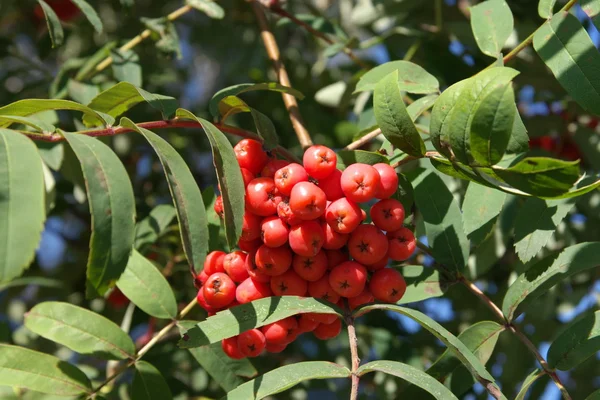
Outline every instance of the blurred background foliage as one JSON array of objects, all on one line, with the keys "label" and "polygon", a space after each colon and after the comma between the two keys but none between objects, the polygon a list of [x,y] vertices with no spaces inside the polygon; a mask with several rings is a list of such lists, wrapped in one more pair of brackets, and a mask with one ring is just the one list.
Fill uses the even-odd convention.
[{"label": "blurred background foliage", "polygon": [[[340,149],[374,124],[370,94],[351,95],[361,71],[338,47],[346,42],[360,58],[373,66],[392,60],[407,59],[419,64],[438,78],[442,89],[481,70],[494,61],[478,51],[470,27],[468,7],[476,2],[465,0],[289,0],[282,7],[336,41],[330,46],[286,19],[268,15],[293,86],[306,96],[299,107],[314,142]],[[118,64],[89,78],[77,77],[78,71],[105,46],[119,46],[145,29],[144,18],[161,18],[184,4],[178,0],[90,0],[105,26],[99,35],[68,0],[47,0],[61,19],[65,32],[64,44],[53,49],[44,20],[36,1],[0,1],[0,106],[25,98],[70,98],[84,103],[104,88],[124,78]],[[54,186],[48,188],[50,212],[36,258],[26,275],[0,290],[0,340],[37,349],[81,365],[91,378],[103,379],[108,365],[69,351],[33,334],[22,325],[24,312],[43,300],[61,300],[88,307],[120,324],[128,310],[128,300],[115,289],[106,299],[84,300],[85,270],[89,238],[89,217],[79,167],[67,146],[37,143],[47,164],[53,168]],[[208,102],[215,92],[233,84],[276,80],[262,43],[251,6],[243,0],[218,1],[225,12],[224,19],[212,19],[195,9],[178,18],[163,37],[156,34],[133,49],[139,61],[126,63],[126,79],[153,93],[169,94],[198,116],[209,118]],[[597,119],[588,115],[570,99],[530,47],[509,64],[521,72],[514,82],[519,108],[530,135],[532,152],[569,160],[581,158],[585,171],[600,171],[600,138]],[[564,324],[600,305],[600,271],[591,269],[557,285],[527,310],[517,321],[543,355]],[[444,345],[407,318],[371,312],[357,322],[363,361],[378,359],[400,360],[425,370],[444,350]],[[493,237],[472,250],[469,265],[471,279],[499,305],[509,283],[524,269],[513,248],[513,225],[524,199],[508,196]],[[130,172],[136,196],[139,221],[157,205],[170,202],[168,189],[156,157],[141,136],[132,134],[101,139],[112,145]],[[213,398],[225,394],[186,350],[179,350],[172,339],[155,346],[145,358],[163,372],[176,399]],[[464,286],[444,284],[445,295],[411,304],[457,334],[476,322],[495,318]],[[578,242],[600,240],[600,194],[597,190],[578,200],[538,258]],[[160,132],[185,157],[201,188],[215,230],[219,224],[210,205],[216,183],[207,139],[200,131],[181,129]],[[514,336],[502,333],[487,365],[506,395],[513,398],[525,377],[536,367],[536,360]],[[196,293],[182,254],[176,224],[171,224],[145,252],[168,278],[180,304],[187,304]],[[252,361],[259,374],[283,364],[304,360],[329,360],[350,364],[346,335],[323,343],[306,334],[280,354],[263,356]],[[299,154],[300,149],[279,93],[255,92],[241,95],[253,107],[272,118],[283,146]],[[575,399],[581,399],[600,387],[600,355],[596,355],[569,372],[557,372]],[[305,382],[275,398],[314,399],[345,398],[349,392],[349,380]],[[537,0],[507,0],[515,17],[515,30],[506,47],[513,48],[544,21],[537,14]],[[361,398],[397,399],[405,385],[398,379],[378,373],[366,376],[361,382]],[[130,332],[138,345],[145,343],[163,324],[134,309]],[[489,395],[459,367],[452,375],[462,399],[485,399]],[[559,399],[561,394],[546,376],[533,386],[529,399]],[[141,104],[128,114],[136,122],[161,119],[151,108]],[[129,398],[127,386],[133,376],[125,374],[107,398]],[[31,392],[21,395],[0,386],[0,398],[48,399],[52,397]],[[573,12],[583,22],[596,46],[600,35],[578,5]],[[468,183],[443,177],[461,204]],[[46,118],[59,119],[66,130],[82,129],[65,113],[51,114]],[[236,115],[232,121],[245,129],[254,130],[250,115]],[[419,252],[410,263],[430,266],[433,260]],[[203,312],[198,307],[188,318],[200,321]],[[216,233],[210,248],[225,246]],[[427,115],[422,116],[419,124],[428,126]],[[427,398],[423,391],[410,398]],[[94,63],[107,56],[105,49]],[[424,232],[417,220],[417,234]],[[404,173],[419,165],[414,162]]]}]

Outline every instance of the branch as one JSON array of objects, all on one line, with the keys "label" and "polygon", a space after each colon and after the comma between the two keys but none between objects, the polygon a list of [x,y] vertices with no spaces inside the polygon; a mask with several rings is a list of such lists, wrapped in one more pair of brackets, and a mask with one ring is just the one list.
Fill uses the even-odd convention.
[{"label": "branch", "polygon": [[350,400],[357,400],[358,394],[359,382],[360,378],[357,373],[360,363],[360,359],[358,356],[358,345],[355,327],[354,324],[354,319],[352,315],[349,307],[346,301],[347,314],[345,317],[345,321],[347,325],[348,335],[351,354],[351,362],[352,366],[351,373],[351,381],[352,379]]},{"label": "branch", "polygon": [[[262,39],[268,55],[274,66],[279,82],[284,86],[292,87],[286,70],[281,58],[280,52],[274,37],[268,26],[268,22],[260,4],[252,2],[252,6],[260,28]],[[290,94],[282,93],[283,100],[290,117],[292,124],[302,148],[305,149],[312,145],[312,141],[301,117],[296,98]]]}]

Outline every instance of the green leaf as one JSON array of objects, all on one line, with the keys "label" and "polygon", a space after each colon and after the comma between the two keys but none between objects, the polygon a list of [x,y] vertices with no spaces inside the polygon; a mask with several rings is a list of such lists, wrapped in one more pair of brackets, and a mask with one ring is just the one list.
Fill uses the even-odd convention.
[{"label": "green leaf", "polygon": [[241,234],[245,207],[244,199],[245,193],[243,180],[239,166],[232,145],[224,134],[208,121],[197,117],[187,110],[182,109],[178,109],[176,113],[177,117],[196,121],[201,124],[210,142],[213,156],[213,163],[215,167],[223,199],[225,231],[229,247],[233,249],[236,245]]},{"label": "green leaf", "polygon": [[547,19],[551,17],[554,13],[554,8],[556,1],[557,0],[539,0],[538,7],[538,13],[540,17]]},{"label": "green leaf", "polygon": [[134,250],[131,255],[129,261],[125,270],[117,282],[117,286],[135,305],[148,314],[157,318],[169,319],[175,318],[177,314],[177,303],[173,292],[169,284],[165,278],[152,263],[139,253]]},{"label": "green leaf", "polygon": [[552,368],[556,368],[560,370],[568,370],[573,368],[600,351],[600,310],[587,315],[580,320],[572,324],[561,333],[554,341],[549,348],[547,357],[548,365]]},{"label": "green leaf", "polygon": [[554,233],[557,227],[573,207],[576,203],[571,200],[543,200],[536,198],[528,198],[519,210],[515,220],[514,241],[517,254],[522,261],[526,262],[533,258],[547,243]]},{"label": "green leaf", "polygon": [[542,295],[559,282],[579,272],[598,266],[598,254],[600,254],[600,242],[584,242],[566,248],[560,254],[548,257],[533,265],[517,278],[508,289],[503,301],[502,309],[505,316],[510,321],[517,317],[531,302]]},{"label": "green leaf", "polygon": [[136,362],[135,367],[135,373],[131,389],[131,398],[138,400],[170,400],[173,398],[171,392],[167,383],[160,372],[151,364],[141,360]]},{"label": "green leaf", "polygon": [[15,279],[5,284],[0,284],[0,291],[4,290],[11,287],[27,286],[30,285],[43,287],[48,288],[52,288],[61,289],[65,287],[65,284],[61,280],[36,276],[29,276]]},{"label": "green leaf", "polygon": [[246,383],[229,392],[221,400],[239,400],[262,399],[268,396],[282,392],[294,386],[303,381],[314,379],[343,378],[348,378],[352,373],[345,367],[334,363],[323,361],[309,361],[307,362],[299,362],[274,369],[257,378]]},{"label": "green leaf", "polygon": [[564,161],[551,158],[539,157],[529,157],[523,159],[513,166],[506,168],[495,166],[493,170],[500,178],[513,187],[524,192],[535,196],[551,198],[560,196],[568,192],[579,178],[579,161]]},{"label": "green leaf", "polygon": [[410,61],[396,61],[388,62],[371,69],[361,77],[356,86],[355,93],[365,91],[372,91],[381,80],[395,71],[397,71],[398,85],[401,91],[412,93],[423,94],[433,93],[439,91],[439,83],[437,79],[420,66],[411,62]]},{"label": "green leaf", "polygon": [[431,394],[436,399],[442,400],[451,399],[458,399],[453,393],[441,383],[429,375],[422,371],[409,365],[393,361],[379,360],[370,362],[359,367],[357,373],[360,377],[367,373],[378,371],[401,378],[417,386]]},{"label": "green leaf", "polygon": [[515,399],[516,400],[525,400],[527,395],[528,391],[535,382],[541,377],[545,376],[545,371],[538,369],[533,370],[525,379]]},{"label": "green leaf", "polygon": [[[163,119],[167,119],[173,114],[177,107],[177,100],[171,97],[158,94],[152,94],[127,82],[121,82],[102,92],[92,99],[89,105],[90,108],[96,110],[114,117],[118,117],[136,105],[145,102],[162,113]],[[84,115],[84,122],[90,122],[88,117]]]},{"label": "green leaf", "polygon": [[600,55],[586,31],[574,15],[563,11],[556,14],[539,29],[535,32],[533,43],[535,50],[552,72],[562,86],[577,103],[590,112],[600,116],[600,80],[596,72],[600,69]]},{"label": "green leaf", "polygon": [[515,116],[513,124],[513,130],[506,148],[506,153],[516,154],[528,152],[529,148],[529,137],[525,126],[519,114],[516,104],[515,105]]},{"label": "green leaf", "polygon": [[451,158],[449,130],[447,126],[449,122],[449,117],[452,110],[466,86],[468,80],[464,80],[456,83],[444,90],[435,103],[432,110],[430,122],[430,132],[431,142],[438,151],[447,158]]},{"label": "green leaf", "polygon": [[135,355],[135,346],[129,335],[113,322],[102,316],[86,309],[66,303],[49,301],[35,305],[25,316],[25,326],[30,330],[48,339],[63,345],[78,353],[87,354],[106,359],[133,359]]},{"label": "green leaf", "polygon": [[110,54],[113,61],[112,64],[112,71],[115,79],[119,81],[128,82],[137,87],[142,87],[142,69],[139,60],[139,56],[132,50],[127,50],[123,51],[115,48],[110,50]]},{"label": "green leaf", "polygon": [[439,96],[438,94],[433,94],[421,97],[406,107],[406,109],[410,117],[413,122],[417,120],[420,115],[433,106],[435,102]]},{"label": "green leaf", "polygon": [[[210,345],[187,349],[209,375],[227,392],[231,391],[244,383],[246,378],[253,378],[259,373],[247,358],[237,360],[229,357],[223,352],[220,343],[214,343]],[[180,329],[181,333],[192,328],[196,323],[192,321],[180,321],[178,325]]]},{"label": "green leaf", "polygon": [[383,134],[393,145],[406,153],[418,157],[425,155],[425,145],[418,132],[404,104],[398,83],[398,72],[395,71],[377,83],[374,93],[374,109],[376,120]]},{"label": "green leaf", "polygon": [[414,320],[444,343],[448,348],[467,368],[487,389],[501,396],[501,398],[505,398],[495,384],[495,380],[480,361],[464,343],[438,323],[426,315],[418,311],[392,304],[376,304],[372,305],[367,305],[357,309],[352,313],[357,317],[372,310],[386,310],[396,312],[404,315]]},{"label": "green leaf", "polygon": [[434,171],[428,170],[423,172],[412,181],[415,197],[415,202],[423,218],[426,234],[434,257],[436,261],[454,270],[462,271],[467,263],[469,251],[469,241],[464,232],[462,224],[462,215],[455,199],[442,179]]},{"label": "green leaf", "polygon": [[75,366],[50,355],[20,347],[0,343],[0,379],[0,384],[50,394],[65,396],[74,396],[86,393],[91,393],[91,383],[85,374]]},{"label": "green leaf", "polygon": [[155,45],[158,50],[168,56],[175,54],[177,58],[181,58],[181,54],[179,37],[174,25],[167,17],[153,18],[146,18],[142,17],[141,20],[147,28],[152,31],[151,39],[155,40]]},{"label": "green leaf", "polygon": [[64,158],[64,147],[63,143],[53,143],[41,141],[36,141],[35,144],[38,148],[38,150],[43,161],[48,167],[56,171],[59,171],[62,165]]},{"label": "green leaf", "polygon": [[361,150],[342,150],[337,153],[337,164],[338,169],[342,169],[351,164],[356,163],[362,163],[372,165],[379,163],[384,163],[389,164],[389,161],[387,157],[380,153]]},{"label": "green leaf", "polygon": [[56,128],[51,124],[45,122],[41,120],[36,119],[32,117],[27,117],[4,115],[0,115],[0,124],[1,124],[7,127],[13,124],[20,124],[28,126],[33,128],[39,132],[48,133],[54,132]]},{"label": "green leaf", "polygon": [[268,117],[257,110],[248,106],[243,100],[236,96],[228,96],[220,101],[219,106],[219,111],[222,116],[222,122],[225,122],[226,119],[231,116],[241,112],[247,112],[251,113],[253,119],[256,127],[257,132],[263,142],[263,147],[267,150],[273,150],[278,144],[278,138],[275,127],[269,117]]},{"label": "green leaf", "polygon": [[600,388],[589,395],[585,400],[599,400],[600,398]]},{"label": "green leaf", "polygon": [[186,4],[204,13],[209,17],[215,19],[221,19],[224,17],[225,13],[224,9],[215,2],[210,0],[186,0]]},{"label": "green leaf", "polygon": [[108,289],[112,287],[125,269],[133,246],[135,223],[135,201],[132,186],[126,170],[116,154],[106,145],[97,139],[83,135],[65,132],[64,136],[80,161],[86,184],[86,188],[92,222],[92,232],[90,240],[90,249],[87,266],[87,278],[86,293],[88,297],[104,295]]},{"label": "green leaf", "polygon": [[67,88],[68,96],[74,100],[80,103],[84,104],[88,104],[94,97],[98,95],[100,90],[98,86],[84,83],[71,79],[69,79],[67,83]]},{"label": "green leaf", "polygon": [[73,3],[78,7],[88,20],[94,28],[97,33],[101,33],[103,29],[103,25],[101,20],[96,12],[93,7],[89,5],[86,1],[82,0],[72,0]]},{"label": "green leaf", "polygon": [[406,304],[421,301],[430,298],[442,296],[449,286],[454,283],[450,281],[445,277],[441,275],[437,269],[415,265],[403,266],[397,268],[405,280],[407,285],[405,294],[397,304]]},{"label": "green leaf", "polygon": [[5,129],[0,129],[0,283],[5,283],[18,276],[26,269],[33,260],[41,235],[46,217],[45,204],[44,176],[42,162],[37,149],[31,140],[19,133]]},{"label": "green leaf", "polygon": [[505,43],[513,31],[514,25],[514,21],[512,13],[507,3],[503,0],[488,0],[470,8],[471,16],[471,26],[476,42],[483,53],[492,57],[496,58],[500,55]]},{"label": "green leaf", "polygon": [[88,57],[84,60],[85,62],[78,71],[74,78],[77,81],[81,81],[91,73],[91,71],[95,69],[101,61],[110,56],[110,50],[117,47],[117,41],[113,41],[107,43],[96,51],[95,53]]},{"label": "green leaf", "polygon": [[471,124],[470,143],[471,153],[475,161],[484,166],[493,165],[500,161],[505,152],[513,131],[515,114],[515,106],[514,93],[511,83],[505,85],[499,86],[484,97],[475,113]]},{"label": "green leaf", "polygon": [[46,2],[42,0],[37,0],[43,10],[53,48],[60,46],[63,42],[64,38],[64,32],[60,20],[54,11]]},{"label": "green leaf", "polygon": [[[84,114],[84,122],[87,121],[87,126],[110,125],[114,124],[114,119],[100,114],[87,106],[68,100],[46,99],[27,99],[15,102],[0,108],[0,115],[21,116],[27,116],[50,110],[70,110],[79,111]],[[5,127],[9,124],[0,122],[0,127]]]},{"label": "green leaf", "polygon": [[581,180],[568,192],[562,195],[554,197],[556,199],[564,199],[577,197],[588,193],[600,187],[600,178],[591,176],[593,177],[588,177]]},{"label": "green leaf", "polygon": [[178,344],[181,348],[192,348],[207,345],[238,334],[247,330],[259,327],[301,313],[316,313],[339,314],[337,307],[311,297],[303,298],[292,296],[284,296],[282,297],[268,297],[222,311],[204,321],[200,322],[194,327],[186,332]]},{"label": "green leaf", "polygon": [[467,188],[462,207],[464,231],[469,239],[475,244],[480,244],[490,235],[494,228],[497,218],[501,211],[506,198],[506,194],[493,188],[491,188],[474,183],[470,183]]},{"label": "green leaf", "polygon": [[133,129],[146,138],[158,156],[163,167],[177,214],[183,248],[190,266],[194,271],[198,272],[202,270],[204,262],[208,249],[208,232],[206,212],[200,190],[190,170],[181,156],[168,142],[149,130],[137,126],[130,120],[126,118],[121,118],[121,125]]},{"label": "green leaf", "polygon": [[176,210],[171,204],[161,204],[152,209],[148,217],[145,218],[137,224],[134,243],[134,247],[143,253],[149,246],[157,241],[159,237],[167,228],[172,221],[176,216]]},{"label": "green leaf", "polygon": [[303,94],[294,88],[284,86],[274,82],[267,83],[253,83],[239,84],[222,89],[213,96],[209,103],[209,110],[212,116],[216,118],[219,117],[219,104],[221,100],[229,96],[236,96],[242,93],[260,90],[275,91],[292,95],[300,100],[304,98]]}]

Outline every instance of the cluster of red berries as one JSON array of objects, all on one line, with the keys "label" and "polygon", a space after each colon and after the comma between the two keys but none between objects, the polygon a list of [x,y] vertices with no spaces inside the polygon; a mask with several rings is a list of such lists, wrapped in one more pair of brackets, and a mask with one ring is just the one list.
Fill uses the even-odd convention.
[{"label": "cluster of red berries", "polygon": [[[395,303],[404,295],[406,284],[398,270],[386,268],[389,259],[403,261],[410,257],[416,246],[414,234],[403,226],[405,213],[402,204],[391,197],[397,190],[398,178],[394,169],[386,164],[367,165],[358,163],[350,165],[342,172],[336,168],[337,156],[332,150],[323,146],[312,146],[304,154],[303,165],[270,158],[258,141],[244,139],[234,148],[242,173],[246,190],[242,233],[237,250],[227,254],[221,251],[213,251],[207,257],[203,270],[196,278],[198,303],[211,314],[223,309],[273,295],[309,296],[342,305],[343,297],[351,309],[375,301]],[[341,321],[335,314],[303,313],[221,341],[223,349],[231,358],[254,357],[263,351],[280,352],[301,333],[312,331],[317,338],[324,340],[337,336],[341,330]],[[371,224],[363,223],[368,216],[357,204],[379,199],[370,208]],[[222,217],[223,209],[222,199],[218,198],[214,209]]]}]

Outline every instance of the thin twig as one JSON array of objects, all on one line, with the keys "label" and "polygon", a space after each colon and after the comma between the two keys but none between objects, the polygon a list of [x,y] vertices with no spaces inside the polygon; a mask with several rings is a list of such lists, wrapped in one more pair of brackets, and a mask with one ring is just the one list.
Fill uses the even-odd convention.
[{"label": "thin twig", "polygon": [[381,134],[381,129],[377,128],[351,143],[342,149],[343,150],[354,150],[359,148],[366,144]]},{"label": "thin twig", "polygon": [[458,280],[464,285],[474,294],[478,297],[489,307],[499,320],[501,320],[505,326],[507,323],[506,318],[500,308],[487,296],[472,282],[465,278],[463,275],[459,275]]},{"label": "thin twig", "polygon": [[[278,46],[272,33],[269,28],[268,22],[264,13],[261,5],[253,1],[251,5],[252,6],[261,31],[261,35],[265,48],[270,59],[273,63],[278,80],[283,86],[292,87],[286,70],[281,58]],[[296,98],[290,94],[282,93],[283,100],[290,117],[294,130],[303,149],[309,148],[312,144],[312,141],[301,116]]]},{"label": "thin twig", "polygon": [[357,373],[360,363],[360,359],[358,355],[358,344],[356,332],[354,324],[354,318],[349,310],[345,318],[347,326],[351,356],[351,382],[351,391],[350,400],[356,400],[358,396],[359,380],[361,379]]}]

